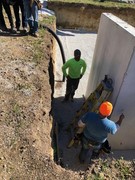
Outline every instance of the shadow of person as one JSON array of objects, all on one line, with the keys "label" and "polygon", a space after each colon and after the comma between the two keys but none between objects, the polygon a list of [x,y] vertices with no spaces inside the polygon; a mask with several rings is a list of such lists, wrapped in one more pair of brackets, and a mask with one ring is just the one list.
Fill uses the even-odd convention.
[{"label": "shadow of person", "polygon": [[9,29],[5,30],[7,31],[0,31],[0,36],[5,36],[18,37],[26,36],[29,34],[27,33],[22,30],[18,31],[20,32],[12,31]]}]

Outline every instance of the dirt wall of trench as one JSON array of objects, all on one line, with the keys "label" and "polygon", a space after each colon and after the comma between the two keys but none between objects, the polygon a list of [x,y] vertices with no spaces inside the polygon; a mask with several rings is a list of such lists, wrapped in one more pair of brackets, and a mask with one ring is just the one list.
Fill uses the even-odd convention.
[{"label": "dirt wall of trench", "polygon": [[106,8],[101,6],[99,7],[87,4],[81,4],[83,3],[78,4],[72,3],[54,2],[48,2],[48,9],[50,9],[54,11],[56,15],[56,17],[57,27],[78,29],[82,29],[92,31],[97,31],[100,19],[101,14],[105,12],[111,13],[115,15],[134,27],[135,27],[135,9],[129,8]]}]

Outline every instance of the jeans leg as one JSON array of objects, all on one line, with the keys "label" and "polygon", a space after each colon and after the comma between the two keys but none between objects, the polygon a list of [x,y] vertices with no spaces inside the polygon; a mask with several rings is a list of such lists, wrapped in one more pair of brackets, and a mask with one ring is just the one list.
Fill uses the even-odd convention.
[{"label": "jeans leg", "polygon": [[3,6],[5,10],[8,17],[11,28],[13,28],[14,27],[13,20],[10,7],[6,2],[7,1],[3,1]]},{"label": "jeans leg", "polygon": [[99,158],[101,146],[101,144],[98,145],[93,147],[92,155],[91,156],[91,160]]},{"label": "jeans leg", "polygon": [[89,150],[90,149],[86,149],[82,146],[79,156],[80,163],[84,163],[88,154]]},{"label": "jeans leg", "polygon": [[20,27],[20,22],[19,9],[19,5],[17,1],[13,6],[15,16],[16,22],[16,28],[19,29]]},{"label": "jeans leg", "polygon": [[6,28],[6,26],[3,14],[2,7],[2,2],[0,0],[0,28]]},{"label": "jeans leg", "polygon": [[20,0],[19,4],[21,11],[22,25],[23,28],[27,27],[27,23],[26,14],[24,7],[23,0]]},{"label": "jeans leg", "polygon": [[33,29],[34,27],[32,13],[32,8],[31,8],[28,0],[23,0],[25,12],[26,18],[27,21],[30,29],[30,32],[33,33]]},{"label": "jeans leg", "polygon": [[93,149],[94,152],[99,152],[99,151],[101,148],[101,144],[94,146]]},{"label": "jeans leg", "polygon": [[84,163],[87,157],[88,153],[90,149],[89,144],[87,140],[82,133],[81,140],[81,144],[82,146],[79,156],[80,163]]},{"label": "jeans leg", "polygon": [[23,4],[24,12],[24,16],[25,18],[24,19],[26,27],[27,27],[28,23],[27,10],[28,12],[27,8],[27,4],[26,0],[23,0]]},{"label": "jeans leg", "polygon": [[35,34],[38,30],[38,8],[35,2],[34,2],[32,6],[32,13],[34,21],[33,20],[34,27],[33,30]]}]

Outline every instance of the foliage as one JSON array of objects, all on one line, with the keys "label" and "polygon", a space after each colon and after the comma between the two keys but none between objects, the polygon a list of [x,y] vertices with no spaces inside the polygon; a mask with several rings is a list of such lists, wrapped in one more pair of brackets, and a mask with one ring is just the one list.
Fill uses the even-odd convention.
[{"label": "foliage", "polygon": [[122,158],[118,159],[114,159],[108,158],[106,159],[101,159],[94,161],[94,163],[90,166],[88,171],[85,177],[86,180],[96,180],[113,179],[117,179],[115,180],[122,179],[130,179],[134,178],[134,163],[131,161],[126,161]]}]

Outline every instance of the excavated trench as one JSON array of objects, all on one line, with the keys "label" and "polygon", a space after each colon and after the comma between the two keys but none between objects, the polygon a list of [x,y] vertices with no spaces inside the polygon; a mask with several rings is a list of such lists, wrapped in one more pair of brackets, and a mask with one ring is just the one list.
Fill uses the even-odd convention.
[{"label": "excavated trench", "polygon": [[64,28],[68,28],[68,30],[57,30],[56,34],[60,39],[66,59],[72,58],[74,49],[80,48],[82,52],[82,57],[86,60],[88,65],[86,74],[84,78],[80,82],[79,88],[76,93],[74,103],[70,102],[64,104],[61,102],[64,96],[66,83],[61,80],[63,80],[63,76],[61,71],[61,67],[63,63],[63,56],[60,51],[60,47],[56,43],[56,56],[54,76],[51,75],[52,79],[51,83],[53,84],[52,88],[54,88],[53,98],[52,105],[52,109],[51,113],[53,117],[54,122],[53,127],[54,127],[53,131],[54,147],[54,160],[63,167],[75,171],[86,170],[87,166],[89,160],[83,165],[79,163],[78,157],[80,150],[80,144],[79,146],[68,149],[67,146],[72,135],[70,131],[67,131],[67,127],[69,126],[76,114],[76,111],[80,108],[84,101],[84,97],[91,65],[96,39],[100,17],[102,12],[110,12],[131,24],[131,25],[135,26],[134,22],[135,12],[126,10],[126,11],[116,9],[112,8],[112,9],[99,8],[88,5],[81,4],[75,5],[77,4],[72,3],[72,5],[54,2],[49,2],[47,7],[55,12],[57,21],[56,25],[61,29]]},{"label": "excavated trench", "polygon": [[[83,171],[87,169],[87,165],[88,163],[87,161],[84,165],[80,164],[78,157],[80,150],[80,145],[77,147],[69,149],[67,147],[72,135],[70,129],[69,131],[67,130],[76,113],[76,111],[80,108],[84,101],[84,96],[87,83],[83,83],[87,81],[88,81],[88,76],[90,69],[90,67],[92,60],[96,37],[96,33],[91,33],[87,31],[61,30],[57,30],[56,34],[59,38],[63,47],[64,54],[67,60],[73,56],[73,50],[79,48],[82,52],[82,58],[86,59],[86,61],[88,61],[87,71],[85,76],[81,81],[79,86],[79,90],[76,92],[75,101],[74,103],[70,102],[64,104],[61,102],[64,96],[65,92],[65,90],[66,82],[63,82],[63,76],[61,70],[62,65],[64,61],[63,62],[63,57],[60,48],[57,41],[56,48],[56,55],[55,68],[54,77],[51,75],[52,76],[51,80],[52,88],[54,87],[53,99],[52,104],[52,109],[51,114],[53,117],[54,122],[53,125],[54,155],[54,159],[56,163],[67,169],[69,169],[75,171]],[[93,45],[89,44],[86,47],[86,42],[88,38],[89,38]],[[79,43],[81,41],[84,43]]]}]

